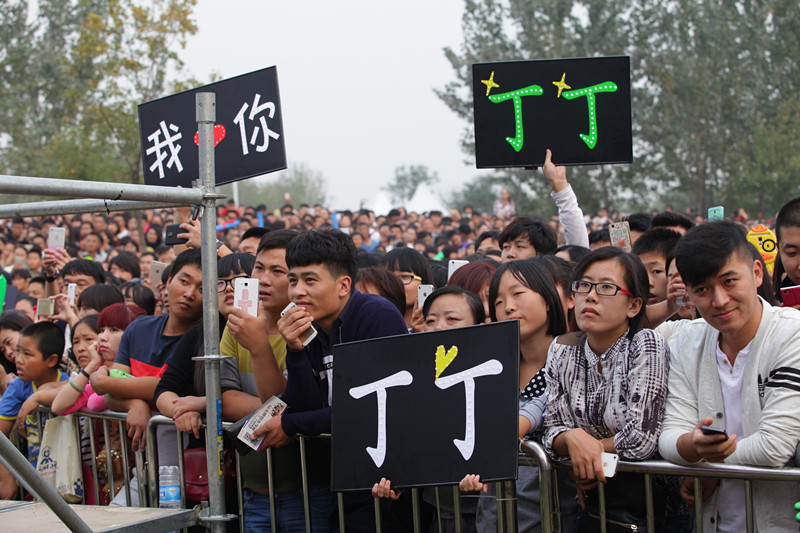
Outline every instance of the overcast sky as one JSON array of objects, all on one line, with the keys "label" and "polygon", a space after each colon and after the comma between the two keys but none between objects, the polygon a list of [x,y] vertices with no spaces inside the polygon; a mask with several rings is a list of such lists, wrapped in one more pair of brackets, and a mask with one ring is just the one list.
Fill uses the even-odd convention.
[{"label": "overcast sky", "polygon": [[466,156],[460,149],[460,139],[465,125],[432,92],[455,78],[442,50],[447,46],[460,49],[463,0],[338,0],[298,0],[283,2],[271,0],[199,0],[195,12],[198,30],[182,54],[189,72],[203,81],[214,71],[226,78],[274,65],[278,68],[283,114],[283,122],[289,165],[303,162],[326,177],[332,208],[357,208],[361,200],[372,198],[393,178],[395,169],[402,165],[426,165],[441,177],[435,192],[446,195],[477,174],[473,161],[465,165]]}]

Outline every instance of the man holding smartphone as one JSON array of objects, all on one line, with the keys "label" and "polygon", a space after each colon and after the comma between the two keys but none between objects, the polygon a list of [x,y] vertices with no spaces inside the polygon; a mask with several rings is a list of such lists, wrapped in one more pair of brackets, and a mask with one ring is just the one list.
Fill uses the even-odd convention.
[{"label": "man holding smartphone", "polygon": [[[695,464],[702,461],[770,467],[781,467],[794,457],[800,436],[800,313],[796,309],[773,307],[759,297],[756,292],[765,274],[741,226],[730,222],[712,222],[692,229],[678,242],[676,263],[692,301],[704,320],[665,323],[659,328],[671,342],[671,357],[666,411],[658,449],[664,458],[680,464]],[[745,481],[725,479],[705,481],[703,516],[703,531],[746,531]],[[753,483],[754,520],[758,531],[787,531],[796,527],[792,511],[797,489],[781,483],[759,481]]]},{"label": "man holding smartphone", "polygon": [[[337,230],[314,229],[298,235],[289,244],[286,250],[286,263],[288,267],[288,296],[296,305],[279,318],[277,326],[287,345],[286,365],[287,371],[286,395],[287,409],[254,432],[253,439],[265,434],[264,446],[285,446],[297,435],[312,436],[330,432],[333,367],[333,346],[342,343],[408,333],[404,319],[397,308],[386,299],[375,295],[361,293],[353,287],[358,267],[356,247],[349,236]],[[370,492],[344,494],[345,520],[347,530],[370,530],[375,528],[374,502]],[[330,460],[330,442],[323,442],[327,449],[308,458],[315,465],[308,468],[322,473],[329,480]],[[305,347],[302,340],[312,326],[319,334]],[[335,508],[335,497],[328,489],[330,508]]]}]

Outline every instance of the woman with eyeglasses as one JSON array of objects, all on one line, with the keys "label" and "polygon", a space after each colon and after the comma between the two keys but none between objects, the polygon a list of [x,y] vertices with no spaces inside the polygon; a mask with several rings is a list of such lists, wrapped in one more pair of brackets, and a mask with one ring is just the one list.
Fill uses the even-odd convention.
[{"label": "woman with eyeglasses", "polygon": [[[619,524],[637,525],[640,531],[646,522],[643,478],[639,475],[618,473],[613,479],[603,475],[603,453],[615,454],[625,461],[647,460],[655,456],[664,413],[670,350],[662,335],[644,327],[649,286],[647,272],[638,257],[613,247],[605,247],[592,252],[579,262],[573,274],[571,289],[575,300],[575,317],[579,331],[560,336],[550,346],[546,367],[548,399],[545,410],[543,445],[553,460],[570,460],[578,488],[579,501],[584,509],[580,517],[580,531],[599,531],[599,507],[596,488],[598,481],[606,484],[607,517]],[[655,497],[656,519],[663,518],[663,497]],[[654,491],[659,493],[660,485],[654,482]]]},{"label": "woman with eyeglasses", "polygon": [[422,284],[434,284],[433,274],[427,259],[415,249],[402,247],[391,250],[382,258],[380,264],[395,274],[400,280],[404,286],[406,304],[405,308],[404,317],[407,326],[410,330],[413,324],[415,310],[417,315],[418,331],[422,331],[424,325],[421,320],[421,310],[417,310],[417,299],[418,287]]}]

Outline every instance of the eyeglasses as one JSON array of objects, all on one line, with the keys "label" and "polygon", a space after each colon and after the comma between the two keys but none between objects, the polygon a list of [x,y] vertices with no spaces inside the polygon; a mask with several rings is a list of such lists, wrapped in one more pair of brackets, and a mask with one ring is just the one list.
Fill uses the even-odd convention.
[{"label": "eyeglasses", "polygon": [[588,294],[594,288],[597,295],[600,296],[615,296],[618,292],[622,292],[627,295],[633,297],[634,295],[627,290],[615,284],[607,282],[594,283],[582,280],[577,280],[572,283],[572,291],[577,294]]},{"label": "eyeglasses", "polygon": [[228,280],[219,279],[217,282],[217,289],[218,293],[225,292],[228,285],[230,285],[231,289],[235,289],[234,284],[234,280],[246,278],[248,276],[238,276]]},{"label": "eyeglasses", "polygon": [[411,283],[412,281],[416,280],[421,282],[422,278],[421,277],[417,275],[407,274],[396,274],[397,276],[403,284],[403,285],[407,285]]}]

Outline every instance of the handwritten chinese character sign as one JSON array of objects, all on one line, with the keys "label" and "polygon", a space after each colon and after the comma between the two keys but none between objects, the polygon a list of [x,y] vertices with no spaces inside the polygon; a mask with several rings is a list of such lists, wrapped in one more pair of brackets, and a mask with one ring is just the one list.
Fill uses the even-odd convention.
[{"label": "handwritten chinese character sign", "polygon": [[217,186],[287,168],[279,92],[276,67],[271,67],[139,105],[140,132],[145,183],[149,185],[181,186],[190,187],[192,181],[198,179],[198,141],[195,105],[195,93],[200,92],[216,92],[216,121],[214,135]]},{"label": "handwritten chinese character sign", "polygon": [[416,486],[456,483],[467,473],[480,473],[483,480],[515,479],[518,422],[519,338],[517,322],[503,322],[464,328],[335,345],[333,354],[332,477],[334,490],[368,489],[383,476],[391,480],[393,486]]},{"label": "handwritten chinese character sign", "polygon": [[560,165],[627,163],[632,161],[630,70],[630,57],[603,57],[594,58],[473,64],[473,85],[476,162],[478,168],[494,168],[542,166],[547,148],[553,151],[555,162]]}]

